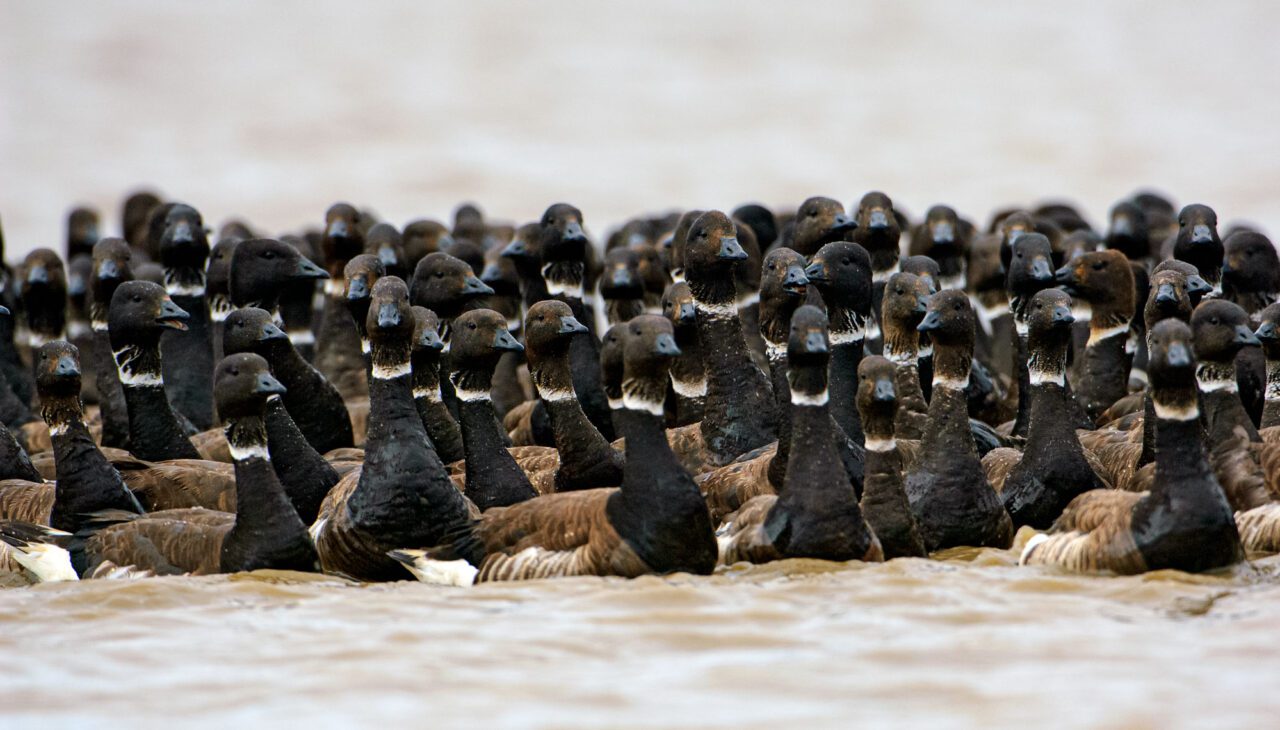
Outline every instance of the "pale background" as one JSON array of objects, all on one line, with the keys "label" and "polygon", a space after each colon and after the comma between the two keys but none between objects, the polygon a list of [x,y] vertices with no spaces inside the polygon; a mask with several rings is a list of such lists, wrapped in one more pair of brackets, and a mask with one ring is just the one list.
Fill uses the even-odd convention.
[{"label": "pale background", "polygon": [[581,2],[23,2],[0,0],[0,210],[11,260],[35,245],[61,246],[64,211],[81,201],[103,209],[106,233],[116,233],[122,195],[142,183],[199,207],[213,226],[236,214],[273,233],[318,222],[329,203],[346,198],[400,224],[418,215],[446,218],[459,200],[475,199],[494,217],[523,222],[557,199],[579,204],[597,235],[630,214],[670,207],[731,207],[750,199],[781,206],[820,193],[851,203],[870,188],[881,188],[915,216],[937,201],[983,221],[995,206],[1061,196],[1079,201],[1098,222],[1111,202],[1141,186],[1156,186],[1182,202],[1209,202],[1225,221],[1244,219],[1275,232],[1280,211],[1280,3],[1212,2],[1035,3]]}]

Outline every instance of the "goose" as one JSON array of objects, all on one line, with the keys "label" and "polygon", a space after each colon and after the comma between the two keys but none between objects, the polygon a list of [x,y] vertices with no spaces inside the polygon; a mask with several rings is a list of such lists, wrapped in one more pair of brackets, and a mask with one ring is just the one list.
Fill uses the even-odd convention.
[{"label": "goose", "polygon": [[1089,306],[1089,340],[1078,362],[1075,393],[1089,418],[1096,420],[1103,412],[1126,394],[1129,380],[1127,350],[1130,340],[1130,322],[1134,313],[1136,295],[1133,271],[1122,253],[1118,251],[1104,250],[1084,254],[1055,271],[1055,280],[1076,300],[1084,301]]},{"label": "goose", "polygon": [[766,376],[750,361],[738,314],[732,267],[747,256],[738,243],[734,224],[720,211],[711,211],[699,217],[692,225],[687,236],[685,277],[694,300],[700,341],[706,354],[707,390],[703,417],[696,437],[690,432],[689,438],[700,438],[707,463],[716,466],[722,465],[751,450],[774,441],[774,421],[770,386]]},{"label": "goose", "polygon": [[1217,230],[1217,216],[1213,209],[1203,204],[1190,204],[1181,209],[1177,217],[1178,230],[1172,248],[1172,257],[1195,266],[1199,274],[1212,288],[1211,297],[1222,294],[1222,266],[1224,258],[1224,247]]},{"label": "goose", "polygon": [[343,273],[348,261],[364,252],[365,245],[364,227],[367,222],[353,206],[347,203],[336,203],[326,211],[324,234],[321,247],[329,279],[325,285],[322,311],[317,337],[315,365],[322,375],[337,388],[344,398],[356,398],[368,395],[368,385],[364,370],[360,339],[346,304],[343,283]]},{"label": "goose", "polygon": [[439,320],[435,313],[424,307],[414,306],[412,310],[415,321],[411,359],[414,401],[429,438],[444,463],[452,463],[464,459],[465,454],[461,431],[456,421],[442,400],[440,384],[440,357],[445,345],[439,334]]},{"label": "goose", "polygon": [[284,384],[286,392],[280,397],[290,416],[311,447],[321,454],[340,448],[350,448],[354,445],[353,427],[345,404],[337,389],[324,378],[317,369],[301,356],[291,339],[273,336],[263,337],[267,325],[274,324],[272,316],[265,310],[254,307],[233,309],[224,322],[224,349],[227,354],[251,352],[268,359],[274,376]]},{"label": "goose", "polygon": [[1012,523],[983,472],[971,434],[967,415],[964,390],[968,383],[976,325],[973,309],[965,293],[957,290],[945,290],[930,297],[927,314],[917,330],[929,333],[934,343],[933,397],[929,407],[930,422],[922,437],[920,458],[907,473],[905,487],[927,548],[931,551],[958,545],[1008,547],[1013,539]]},{"label": "goose", "polygon": [[866,436],[864,489],[860,505],[866,520],[879,540],[886,560],[898,557],[926,557],[927,553],[904,489],[904,459],[895,436],[896,384],[897,366],[881,356],[870,356],[859,363],[857,401]]},{"label": "goose", "polygon": [[819,293],[828,314],[828,327],[831,346],[829,382],[830,411],[845,434],[856,441],[861,440],[862,428],[856,406],[856,390],[855,376],[864,351],[868,318],[872,302],[872,274],[869,254],[857,243],[838,241],[826,244],[810,257],[810,262],[804,272],[809,281]]},{"label": "goose", "polygon": [[390,553],[421,581],[461,584],[502,580],[518,580],[575,575],[610,575],[626,577],[679,572],[710,574],[716,565],[717,547],[706,505],[688,473],[677,463],[664,434],[662,405],[668,382],[668,363],[678,352],[669,322],[659,315],[641,315],[620,326],[624,364],[623,408],[616,412],[627,444],[626,467],[621,487],[548,494],[515,505],[487,510],[464,534],[430,548],[400,548]]},{"label": "goose", "polygon": [[261,569],[315,570],[317,561],[315,548],[271,467],[263,413],[268,395],[283,393],[283,386],[271,376],[266,361],[253,353],[225,357],[214,374],[218,411],[227,420],[227,436],[235,456],[236,498],[235,513],[196,508],[160,511],[141,515],[115,509],[95,513],[86,527],[83,545],[73,552],[72,561],[78,575],[87,578],[109,575],[121,570],[153,574],[209,574]]},{"label": "goose", "polygon": [[95,444],[86,425],[81,400],[81,374],[79,353],[76,347],[64,341],[53,341],[38,348],[33,357],[42,416],[49,428],[56,467],[55,482],[45,482],[18,448],[15,455],[25,462],[25,470],[0,482],[0,519],[20,520],[74,533],[83,527],[85,514],[102,510],[122,510],[138,514],[145,512],[138,500],[126,486],[120,475]]},{"label": "goose", "polygon": [[[1042,289],[1020,308],[1021,323],[1026,327],[1026,350],[1028,357],[1028,436],[1023,450],[997,449],[987,454],[982,462],[985,473],[1016,526],[1027,525],[1046,530],[1074,497],[1089,490],[1107,487],[1087,458],[1074,431],[1070,397],[1065,387],[1066,359],[1073,321],[1070,297],[1058,289]],[[1014,244],[1018,247],[1028,235]]]},{"label": "goose", "polygon": [[1020,556],[1021,565],[1053,565],[1075,572],[1109,571],[1126,575],[1164,568],[1200,572],[1233,564],[1245,557],[1234,515],[1208,463],[1198,405],[1192,332],[1184,322],[1168,318],[1150,329],[1149,377],[1156,416],[1156,476],[1147,492],[1096,490],[1075,497],[1048,531],[1029,539]]},{"label": "goose", "polygon": [[164,286],[174,304],[188,315],[181,330],[171,329],[161,334],[160,343],[165,390],[173,407],[198,430],[210,429],[214,424],[212,374],[214,369],[212,330],[209,305],[206,296],[206,266],[210,248],[201,215],[194,207],[176,203],[166,214],[159,243],[159,261],[164,268]]},{"label": "goose", "polygon": [[[787,380],[790,392],[790,457],[787,462],[784,486],[779,494],[759,495],[744,503],[731,523],[720,531],[720,559],[725,565],[744,560],[759,563],[790,557],[877,562],[883,559],[881,543],[863,516],[854,488],[844,472],[835,444],[834,423],[827,409],[827,376],[830,349],[827,336],[827,316],[816,307],[802,306],[791,319],[787,344]],[[789,249],[774,249],[771,256]]]},{"label": "goose", "polygon": [[405,575],[397,562],[388,556],[388,551],[408,545],[434,545],[442,543],[447,535],[465,525],[470,517],[480,511],[456,489],[431,443],[413,401],[411,363],[412,340],[415,324],[406,284],[397,277],[387,276],[375,283],[366,327],[370,338],[372,359],[369,428],[362,466],[347,473],[327,495],[310,530],[325,572],[365,581],[395,580]]},{"label": "goose", "polygon": [[86,356],[93,364],[91,368],[95,378],[102,424],[101,444],[105,447],[128,448],[128,417],[123,391],[113,357],[108,332],[108,312],[110,302],[116,288],[123,282],[132,279],[130,247],[122,238],[102,238],[93,248],[93,261],[87,298],[90,324],[92,334]]},{"label": "goose", "polygon": [[498,360],[504,351],[523,351],[523,347],[507,329],[505,317],[491,310],[479,309],[464,313],[454,320],[452,352],[454,369],[449,375],[458,398],[459,417],[465,452],[466,495],[483,511],[493,507],[506,506],[532,498],[538,494],[520,466],[506,449],[505,433],[501,430],[490,397],[491,379]]},{"label": "goose", "polygon": [[670,368],[671,385],[666,408],[668,427],[675,428],[698,423],[703,418],[707,381],[698,333],[695,304],[687,282],[672,282],[663,293],[661,300],[661,312],[672,324],[676,341],[681,353],[672,362]]}]

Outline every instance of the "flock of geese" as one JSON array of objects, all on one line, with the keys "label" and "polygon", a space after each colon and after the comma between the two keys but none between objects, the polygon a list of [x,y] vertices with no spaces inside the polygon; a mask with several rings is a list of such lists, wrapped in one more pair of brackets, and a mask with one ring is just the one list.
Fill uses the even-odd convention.
[{"label": "flock of geese", "polygon": [[1239,224],[1220,236],[1215,211],[1144,192],[1115,204],[1102,231],[1065,203],[999,211],[983,229],[941,204],[913,222],[882,192],[867,193],[850,212],[837,200],[814,196],[794,210],[687,211],[628,220],[597,249],[573,205],[552,204],[539,221],[516,227],[490,221],[473,205],[460,206],[451,227],[426,219],[399,228],[345,202],[329,207],[322,228],[267,239],[237,220],[212,235],[197,209],[142,191],[124,202],[121,238],[100,236],[96,211],[72,210],[64,255],[42,247],[0,275],[0,569],[36,581],[281,569],[323,572],[365,582],[408,579],[451,585],[575,575],[707,574],[726,564],[797,558],[879,561],[966,546],[1011,548],[1017,528],[1032,527],[1019,562],[1089,572],[1216,569],[1280,546],[1280,258],[1264,234]]}]

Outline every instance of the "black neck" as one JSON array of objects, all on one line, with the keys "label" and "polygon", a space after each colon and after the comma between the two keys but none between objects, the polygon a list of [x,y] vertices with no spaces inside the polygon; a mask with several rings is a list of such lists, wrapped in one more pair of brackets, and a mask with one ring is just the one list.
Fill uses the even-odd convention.
[{"label": "black neck", "polygon": [[226,428],[226,434],[235,462],[236,492],[236,523],[222,543],[221,570],[226,571],[250,570],[265,567],[304,570],[313,569],[318,560],[306,528],[285,492],[266,453],[268,446],[267,428],[263,418],[259,416],[233,419]]},{"label": "black neck", "polygon": [[1029,429],[1030,404],[1029,393],[1031,387],[1027,363],[1028,355],[1027,335],[1018,331],[1023,325],[1019,320],[1018,313],[1014,313],[1015,327],[1012,334],[1015,355],[1014,360],[1014,367],[1018,388],[1017,412],[1011,435],[1025,438]]},{"label": "black neck", "polygon": [[284,404],[298,427],[317,451],[324,453],[334,448],[351,447],[353,442],[351,421],[342,397],[317,369],[303,358],[291,342],[285,339],[277,339],[267,344],[262,353],[270,364],[273,374],[288,390],[283,396]]},{"label": "black neck", "polygon": [[856,404],[857,386],[857,371],[864,353],[863,323],[865,318],[851,310],[832,308],[828,313],[830,327],[831,353],[829,376],[830,410],[836,422],[848,437],[860,445],[863,441],[863,430]]},{"label": "black neck", "polygon": [[267,402],[265,419],[269,449],[276,472],[300,519],[307,524],[314,522],[322,503],[330,488],[338,481],[338,476],[331,465],[311,446],[290,416],[280,396],[273,396]]},{"label": "black neck", "polygon": [[103,446],[117,448],[124,448],[128,446],[129,430],[128,413],[122,388],[112,352],[105,324],[95,322],[91,343],[87,357],[90,370],[94,375],[99,397],[99,407],[103,425],[101,441]]},{"label": "black neck", "polygon": [[[587,485],[583,482],[597,481],[588,477],[599,468],[613,466],[617,454],[585,415],[573,390],[569,362],[567,353],[553,353],[539,358],[531,366],[531,377],[550,419],[556,448],[560,455],[560,471],[557,477],[558,487],[579,488]],[[612,484],[591,484],[591,486],[614,486],[621,475],[611,468]]]},{"label": "black neck", "polygon": [[689,281],[698,307],[698,333],[704,355],[707,389],[702,426],[704,439],[712,449],[717,461],[734,457],[772,441],[774,436],[774,414],[770,402],[768,381],[749,357],[734,299],[732,277],[726,277],[725,281],[714,283]]},{"label": "black neck", "polygon": [[1208,461],[1199,419],[1193,416],[1187,420],[1160,419],[1157,423],[1155,475],[1150,492],[1134,508],[1130,524],[1135,540],[1148,569],[1174,568],[1191,572],[1220,567],[1239,560],[1243,556],[1233,511]]},{"label": "black neck", "polygon": [[1274,426],[1280,426],[1280,360],[1269,358],[1266,361],[1266,385],[1264,393],[1264,407],[1260,427],[1267,428]]},{"label": "black neck", "polygon": [[347,502],[355,525],[377,537],[382,544],[438,544],[445,533],[461,524],[467,514],[464,500],[452,483],[427,435],[412,398],[411,375],[407,372],[402,375],[387,378],[375,377],[370,384],[370,411],[364,468],[358,485]]},{"label": "black neck", "polygon": [[1242,428],[1250,442],[1261,442],[1260,437],[1240,398],[1236,381],[1234,362],[1216,362],[1202,359],[1197,368],[1197,377],[1200,382],[1201,401],[1209,431],[1210,443],[1217,444],[1234,438],[1235,429]]},{"label": "black neck", "polygon": [[118,372],[123,385],[129,420],[130,446],[133,454],[139,458],[150,461],[185,458],[198,459],[200,455],[186,436],[167,398],[161,378],[159,347],[154,344],[125,346],[115,354]]},{"label": "black neck", "polygon": [[[214,418],[213,395],[213,376],[214,364],[212,334],[209,305],[203,294],[171,293],[172,301],[190,315],[185,331],[167,330],[161,339],[166,390],[175,406],[199,429],[207,429],[213,425]],[[199,292],[203,292],[203,273],[201,271]]]},{"label": "black neck", "polygon": [[[667,441],[660,404],[654,404],[654,411],[624,408],[615,412],[626,443],[626,456],[621,490],[610,497],[607,512],[610,522],[625,541],[650,567],[659,572],[685,571],[706,574],[714,568],[717,552],[713,530],[706,504],[692,478],[680,465]],[[654,390],[660,393],[665,386],[664,382],[654,384]]]},{"label": "black neck", "polygon": [[1095,338],[1094,334],[1102,331],[1095,327],[1091,327],[1091,343],[1087,345],[1080,366],[1077,393],[1091,419],[1095,419],[1104,411],[1127,393],[1128,379],[1128,357],[1125,350],[1129,335],[1127,328],[1105,337]]},{"label": "black neck", "polygon": [[27,454],[19,444],[2,420],[0,420],[0,479],[19,479],[40,482],[42,478],[31,462]]},{"label": "black neck", "polygon": [[50,428],[56,468],[55,502],[51,517],[51,526],[70,532],[79,531],[89,513],[115,508],[141,515],[145,511],[125,485],[119,474],[99,450],[83,420],[80,399],[76,396],[56,396],[42,392],[42,414]]},{"label": "black neck", "polygon": [[489,395],[489,382],[492,372],[461,370],[450,374],[459,396],[459,416],[466,458],[467,495],[482,511],[491,507],[512,505],[537,495],[527,477],[506,449],[506,436],[500,429],[496,413]]},{"label": "black neck", "polygon": [[437,354],[416,353],[412,356],[413,388],[415,404],[429,437],[443,462],[450,463],[463,459],[465,455],[463,440],[458,424],[443,401],[439,377],[439,358]]}]

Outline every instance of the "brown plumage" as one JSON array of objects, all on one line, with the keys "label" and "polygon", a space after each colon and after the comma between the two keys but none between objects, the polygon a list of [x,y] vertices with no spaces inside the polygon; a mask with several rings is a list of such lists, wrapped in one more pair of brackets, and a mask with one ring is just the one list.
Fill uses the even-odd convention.
[{"label": "brown plumage", "polygon": [[1236,513],[1235,517],[1242,545],[1250,553],[1271,553],[1280,552],[1280,503],[1272,502],[1250,510]]},{"label": "brown plumage", "polygon": [[55,487],[52,482],[40,483],[17,479],[0,480],[0,518],[48,526],[55,499]]},{"label": "brown plumage", "polygon": [[768,478],[769,466],[776,451],[776,444],[764,448],[755,458],[717,468],[698,477],[698,483],[709,508],[713,524],[719,525],[726,521],[733,513],[738,512],[750,501],[762,496],[777,496]]},{"label": "brown plumage", "polygon": [[234,512],[236,501],[236,484],[233,464],[214,461],[187,459],[176,459],[157,463],[137,462],[143,468],[124,468],[117,466],[126,485],[149,512],[174,509],[201,508]]},{"label": "brown plumage", "polygon": [[1024,553],[1023,564],[1055,565],[1074,572],[1089,572],[1110,571],[1121,574],[1143,573],[1148,567],[1134,540],[1131,523],[1133,508],[1148,494],[1110,490],[1095,490],[1082,495],[1072,501],[1053,527],[1053,534],[1038,536],[1037,544],[1028,544],[1029,553]]},{"label": "brown plumage", "polygon": [[981,461],[985,475],[995,491],[999,494],[1003,491],[1005,481],[1012,469],[1021,461],[1022,453],[1016,449],[1005,447],[1000,447],[993,450],[984,455]]},{"label": "brown plumage", "polygon": [[633,577],[650,573],[650,569],[621,537],[609,522],[606,513],[607,501],[616,489],[596,489],[550,495],[508,507],[492,509],[483,516],[474,534],[483,547],[486,556],[476,581],[521,580],[578,575],[613,575]]},{"label": "brown plumage", "polygon": [[191,508],[152,512],[143,517],[118,523],[95,532],[87,541],[86,550],[95,555],[95,564],[84,577],[97,577],[121,567],[130,566],[132,571],[144,571],[160,575],[187,574],[206,575],[220,572],[219,559],[223,542],[235,524],[235,515],[224,511]]},{"label": "brown plumage", "polygon": [[537,400],[528,400],[511,408],[503,417],[503,428],[507,432],[513,446],[534,446],[535,442],[533,433],[532,416],[534,408],[537,404]]}]

